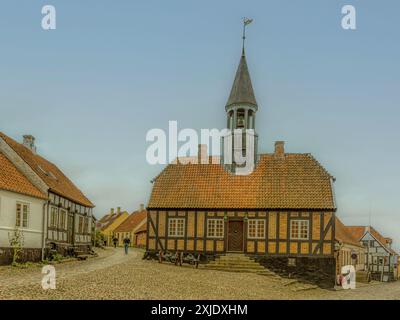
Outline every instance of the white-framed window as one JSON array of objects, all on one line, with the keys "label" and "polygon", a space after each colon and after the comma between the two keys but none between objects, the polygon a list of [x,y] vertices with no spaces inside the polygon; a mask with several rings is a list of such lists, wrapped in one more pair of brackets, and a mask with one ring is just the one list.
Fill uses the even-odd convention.
[{"label": "white-framed window", "polygon": [[291,220],[290,225],[290,235],[291,239],[298,240],[307,240],[309,237],[309,221],[307,220],[301,220],[295,219],[297,220]]},{"label": "white-framed window", "polygon": [[29,213],[30,207],[29,209],[29,204],[20,202],[17,202],[16,205],[16,227],[20,227],[27,228],[28,226],[28,219]]},{"label": "white-framed window", "polygon": [[264,239],[265,237],[265,220],[261,219],[249,219],[248,222],[248,238],[253,239]]},{"label": "white-framed window", "polygon": [[182,237],[184,236],[184,232],[185,220],[184,218],[170,218],[168,221],[168,235],[172,237]]},{"label": "white-framed window", "polygon": [[66,210],[60,209],[59,216],[59,228],[62,229],[66,229],[66,222],[67,214]]},{"label": "white-framed window", "polygon": [[207,222],[207,237],[212,238],[222,238],[224,235],[224,220],[222,219],[208,219]]},{"label": "white-framed window", "polygon": [[50,212],[50,224],[49,222],[50,227],[55,228],[57,228],[58,222],[58,208],[56,207],[51,207]]}]

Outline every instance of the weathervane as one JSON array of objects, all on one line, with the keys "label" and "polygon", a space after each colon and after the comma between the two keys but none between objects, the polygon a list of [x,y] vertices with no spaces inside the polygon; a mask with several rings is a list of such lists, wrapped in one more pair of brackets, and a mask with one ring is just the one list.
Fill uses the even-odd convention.
[{"label": "weathervane", "polygon": [[253,19],[251,19],[244,17],[243,20],[243,33],[242,40],[243,38],[242,51],[242,55],[244,55],[245,39],[246,39],[245,34],[246,30],[246,26],[253,22]]}]

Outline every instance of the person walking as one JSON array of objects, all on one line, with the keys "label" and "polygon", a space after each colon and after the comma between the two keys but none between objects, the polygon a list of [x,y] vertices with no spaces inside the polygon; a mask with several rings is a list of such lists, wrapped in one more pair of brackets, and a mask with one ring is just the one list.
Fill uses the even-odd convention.
[{"label": "person walking", "polygon": [[114,236],[113,239],[114,248],[118,247],[117,246],[118,240],[118,238]]},{"label": "person walking", "polygon": [[125,237],[123,241],[124,244],[125,254],[128,254],[128,249],[131,241],[130,241],[129,237]]}]

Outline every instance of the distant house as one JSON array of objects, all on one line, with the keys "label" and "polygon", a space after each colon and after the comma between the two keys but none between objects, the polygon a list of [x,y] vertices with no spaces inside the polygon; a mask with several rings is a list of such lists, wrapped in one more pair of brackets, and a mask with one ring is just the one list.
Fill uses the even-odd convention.
[{"label": "distant house", "polygon": [[23,238],[23,251],[19,262],[30,260],[33,261],[40,261],[45,246],[44,239],[43,222],[44,216],[43,212],[47,201],[47,194],[41,191],[32,184],[13,164],[4,154],[0,152],[0,264],[9,264],[12,260],[12,250],[10,246],[10,240],[16,228],[21,231]]},{"label": "distant house", "polygon": [[97,223],[97,229],[100,230],[106,240],[106,245],[108,246],[112,246],[113,244],[113,239],[115,235],[114,231],[124,220],[128,218],[129,214],[127,211],[121,211],[121,207],[117,207],[117,211],[115,213],[114,208],[111,208],[109,213],[102,217]]},{"label": "distant house", "polygon": [[367,257],[366,264],[366,270],[370,271],[372,279],[380,281],[390,281],[395,279],[398,272],[396,262],[398,258],[398,254],[391,248],[392,240],[381,235],[377,230],[370,226],[350,226],[346,228],[347,232],[360,241],[366,250]]},{"label": "distant house", "polygon": [[360,241],[349,233],[346,229],[345,225],[336,216],[335,235],[335,247],[336,265],[336,269],[337,275],[341,274],[341,270],[343,266],[352,265],[356,271],[360,271],[365,269],[366,257],[366,251]]},{"label": "distant house", "polygon": [[145,245],[145,234],[146,230],[145,228],[147,220],[147,212],[142,204],[140,209],[134,212],[122,223],[115,229],[114,234],[118,238],[119,242],[118,242],[121,247],[123,245],[123,241],[127,236],[131,241],[131,246],[141,246]]},{"label": "distant house", "polygon": [[[40,193],[45,195],[48,200],[41,210],[42,214],[42,225],[39,230],[35,229],[38,232],[44,232],[44,247],[55,249],[62,254],[66,254],[72,250],[86,251],[90,249],[91,245],[91,236],[92,210],[94,205],[55,164],[50,162],[37,153],[35,143],[35,138],[30,135],[24,135],[22,144],[17,142],[0,131],[0,153],[11,162],[18,172],[24,176]],[[3,214],[7,216],[10,221],[15,218],[16,213],[10,206]],[[21,227],[27,234],[30,227],[24,227],[23,222]],[[23,206],[22,211],[27,210]],[[16,224],[19,223],[17,218]]]},{"label": "distant house", "polygon": [[145,248],[146,246],[147,228],[147,223],[145,223],[134,232],[136,239],[136,246],[138,247]]}]

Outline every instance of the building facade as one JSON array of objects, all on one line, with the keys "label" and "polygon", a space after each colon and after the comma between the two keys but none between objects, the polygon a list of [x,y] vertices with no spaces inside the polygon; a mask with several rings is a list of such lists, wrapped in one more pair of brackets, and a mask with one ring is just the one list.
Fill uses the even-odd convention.
[{"label": "building facade", "polygon": [[[118,240],[118,245],[123,247],[123,242],[125,238],[130,238],[130,246],[135,247],[141,244],[140,239],[144,236],[140,233],[136,233],[142,226],[146,225],[147,216],[147,212],[143,205],[139,210],[135,211],[118,226],[114,231],[115,236]],[[138,242],[139,239],[139,244]]]},{"label": "building facade", "polygon": [[[333,285],[335,281],[335,260],[334,255],[335,233],[335,205],[333,189],[334,178],[309,154],[285,153],[284,142],[280,141],[275,143],[275,151],[271,153],[258,154],[258,139],[248,140],[248,133],[246,129],[252,129],[251,135],[256,136],[255,131],[256,125],[255,118],[258,107],[254,94],[247,65],[244,49],[225,110],[228,129],[237,129],[243,141],[252,141],[251,147],[255,152],[253,166],[235,162],[235,154],[246,155],[248,148],[234,146],[229,157],[233,159],[232,163],[226,163],[226,152],[222,155],[217,163],[200,148],[197,162],[177,161],[168,165],[153,181],[152,193],[147,207],[148,213],[146,248],[149,254],[160,251],[180,251],[201,254],[205,261],[228,252],[237,252],[252,256],[261,263],[278,272],[303,274],[315,272],[320,277],[319,281]],[[241,168],[250,166],[250,171],[244,172]],[[222,145],[226,145],[226,141],[223,137]]]}]

